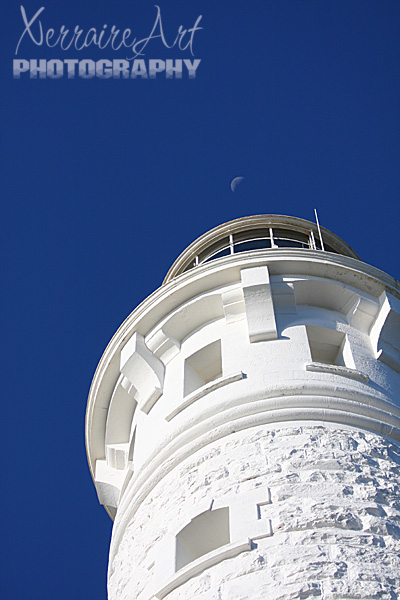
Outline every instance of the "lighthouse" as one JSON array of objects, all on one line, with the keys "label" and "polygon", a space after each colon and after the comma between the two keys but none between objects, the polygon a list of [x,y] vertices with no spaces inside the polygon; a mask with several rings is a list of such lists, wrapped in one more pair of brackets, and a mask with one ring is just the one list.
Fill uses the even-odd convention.
[{"label": "lighthouse", "polygon": [[108,600],[289,600],[315,598],[323,600],[395,600],[400,594],[400,286],[391,276],[361,261],[353,249],[332,232],[304,219],[277,215],[260,215],[237,219],[216,227],[193,242],[172,265],[162,285],[133,311],[112,338],[98,366],[89,395],[86,420],[86,440],[88,461],[99,500],[114,521],[109,559]]}]

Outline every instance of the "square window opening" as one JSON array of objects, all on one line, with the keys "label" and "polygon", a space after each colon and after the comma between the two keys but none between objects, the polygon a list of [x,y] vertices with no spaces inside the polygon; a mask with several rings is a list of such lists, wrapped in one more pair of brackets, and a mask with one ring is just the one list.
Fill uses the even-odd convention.
[{"label": "square window opening", "polygon": [[313,326],[306,326],[306,330],[311,353],[312,361],[327,364],[354,368],[354,364],[351,353],[348,341],[345,334],[328,328]]}]

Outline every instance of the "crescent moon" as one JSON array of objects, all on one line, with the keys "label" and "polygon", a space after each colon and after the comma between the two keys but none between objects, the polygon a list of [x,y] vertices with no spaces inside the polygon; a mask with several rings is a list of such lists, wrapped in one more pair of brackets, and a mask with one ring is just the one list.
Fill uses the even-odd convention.
[{"label": "crescent moon", "polygon": [[238,186],[244,179],[244,177],[240,176],[238,176],[233,179],[230,185],[232,192],[236,192],[235,191]]}]

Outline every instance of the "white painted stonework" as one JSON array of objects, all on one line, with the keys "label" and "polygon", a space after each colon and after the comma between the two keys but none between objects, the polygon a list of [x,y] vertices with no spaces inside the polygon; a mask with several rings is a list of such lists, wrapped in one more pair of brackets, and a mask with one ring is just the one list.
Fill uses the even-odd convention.
[{"label": "white painted stonework", "polygon": [[111,341],[97,369],[89,397],[86,426],[88,459],[100,501],[115,520],[109,558],[109,600],[200,600],[391,599],[400,598],[400,289],[394,278],[361,262],[348,245],[324,229],[325,251],[318,250],[318,232],[312,223],[294,218],[265,215],[230,222],[202,236],[179,257],[162,285],[130,315]]}]

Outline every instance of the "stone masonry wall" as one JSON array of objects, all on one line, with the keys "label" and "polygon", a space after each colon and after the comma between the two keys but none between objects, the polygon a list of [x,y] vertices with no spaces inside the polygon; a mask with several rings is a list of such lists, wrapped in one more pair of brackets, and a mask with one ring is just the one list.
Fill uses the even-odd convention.
[{"label": "stone masonry wall", "polygon": [[196,516],[200,506],[226,495],[240,495],[258,488],[269,488],[271,502],[260,507],[259,518],[271,520],[272,536],[254,541],[252,549],[210,567],[169,593],[166,600],[288,600],[312,598],[327,600],[362,599],[396,600],[400,594],[400,447],[378,435],[341,426],[303,423],[295,426],[278,425],[240,431],[207,446],[183,462],[156,486],[131,519],[110,569],[109,600],[150,600],[157,590],[154,584],[157,561],[168,560],[168,549],[161,552],[164,538],[174,532],[172,528]]}]

